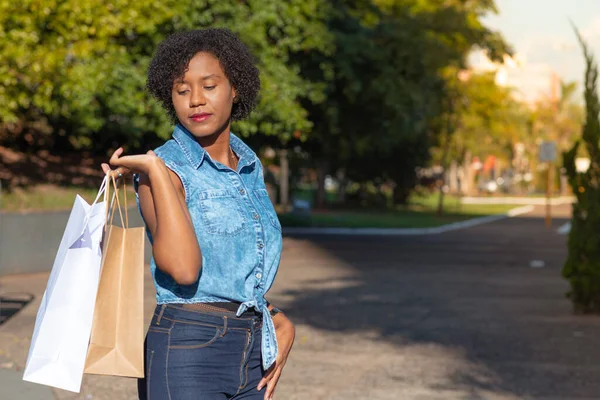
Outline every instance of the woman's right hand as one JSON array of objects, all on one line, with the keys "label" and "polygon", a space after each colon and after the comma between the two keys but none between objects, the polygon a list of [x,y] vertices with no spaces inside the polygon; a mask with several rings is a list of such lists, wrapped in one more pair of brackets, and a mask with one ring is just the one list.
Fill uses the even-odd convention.
[{"label": "woman's right hand", "polygon": [[[126,156],[122,156],[124,149],[120,148],[114,152],[109,161],[110,165],[103,163],[102,165],[102,169],[105,174],[108,173],[116,178],[119,178],[133,173],[140,174],[150,175],[151,171],[158,167],[163,161],[151,150],[144,154]],[[116,168],[111,170],[111,166]]]}]

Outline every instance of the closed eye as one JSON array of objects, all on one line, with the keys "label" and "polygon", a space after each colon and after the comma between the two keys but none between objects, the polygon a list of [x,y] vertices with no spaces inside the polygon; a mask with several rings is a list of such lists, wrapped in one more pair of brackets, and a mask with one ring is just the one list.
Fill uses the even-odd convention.
[{"label": "closed eye", "polygon": [[178,91],[179,96],[180,95],[184,95],[190,91],[188,90],[184,90],[182,91]]},{"label": "closed eye", "polygon": [[216,86],[205,86],[204,89],[209,90],[209,91],[214,89]]}]

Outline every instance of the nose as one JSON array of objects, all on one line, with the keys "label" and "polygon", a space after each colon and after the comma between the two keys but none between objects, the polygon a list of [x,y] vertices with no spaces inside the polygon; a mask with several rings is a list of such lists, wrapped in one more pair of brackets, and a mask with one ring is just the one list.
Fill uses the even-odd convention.
[{"label": "nose", "polygon": [[189,104],[190,108],[195,108],[206,104],[206,99],[201,90],[192,90],[192,92],[190,98],[190,102]]}]

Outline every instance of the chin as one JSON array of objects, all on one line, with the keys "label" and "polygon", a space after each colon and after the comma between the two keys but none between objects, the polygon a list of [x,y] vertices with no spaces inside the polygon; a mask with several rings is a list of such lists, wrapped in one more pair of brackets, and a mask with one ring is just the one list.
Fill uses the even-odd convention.
[{"label": "chin", "polygon": [[214,135],[218,133],[218,129],[216,129],[212,126],[202,126],[199,124],[193,124],[186,123],[188,124],[182,124],[192,135],[198,138],[202,138],[207,137]]},{"label": "chin", "polygon": [[192,135],[198,139],[204,138],[217,137],[222,133],[228,131],[230,124],[230,120],[228,119],[224,122],[216,120],[212,121],[208,121],[208,123],[197,123],[179,118],[180,124],[186,128]]}]

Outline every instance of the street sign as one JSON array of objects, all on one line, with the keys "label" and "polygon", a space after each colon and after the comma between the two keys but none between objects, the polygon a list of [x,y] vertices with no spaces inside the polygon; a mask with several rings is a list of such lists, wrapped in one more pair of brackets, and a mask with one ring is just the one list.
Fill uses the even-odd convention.
[{"label": "street sign", "polygon": [[552,141],[545,141],[540,144],[539,151],[539,162],[552,162],[556,161],[557,153],[556,142]]}]

